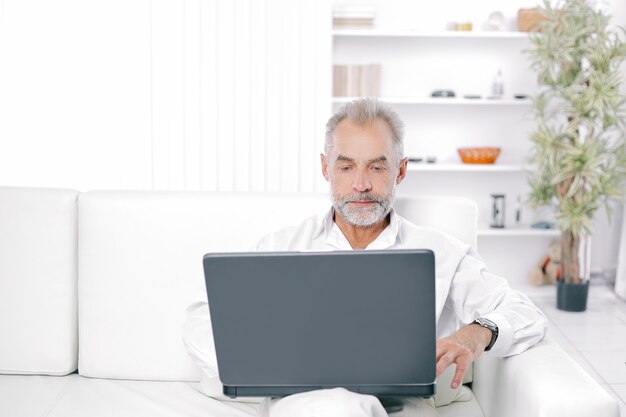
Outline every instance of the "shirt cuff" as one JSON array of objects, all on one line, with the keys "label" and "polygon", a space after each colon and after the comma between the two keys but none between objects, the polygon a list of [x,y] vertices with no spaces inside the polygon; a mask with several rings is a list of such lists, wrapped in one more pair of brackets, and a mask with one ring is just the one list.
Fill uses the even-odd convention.
[{"label": "shirt cuff", "polygon": [[506,355],[510,349],[513,343],[513,328],[503,314],[493,312],[482,316],[482,317],[491,321],[497,325],[498,329],[498,336],[495,343],[492,347],[489,353],[497,357],[502,357]]}]

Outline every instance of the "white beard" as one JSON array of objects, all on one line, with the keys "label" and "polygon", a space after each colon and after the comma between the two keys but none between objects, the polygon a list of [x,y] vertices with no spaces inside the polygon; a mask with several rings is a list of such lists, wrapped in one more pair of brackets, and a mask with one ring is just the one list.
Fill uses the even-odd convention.
[{"label": "white beard", "polygon": [[[396,184],[394,183],[389,194],[385,196],[380,196],[369,193],[355,193],[346,195],[340,198],[332,190],[332,183],[331,186],[331,199],[334,208],[349,224],[360,227],[369,227],[379,223],[384,219],[391,210],[395,198]],[[356,207],[349,202],[357,200],[373,201],[377,202],[369,207]]]}]

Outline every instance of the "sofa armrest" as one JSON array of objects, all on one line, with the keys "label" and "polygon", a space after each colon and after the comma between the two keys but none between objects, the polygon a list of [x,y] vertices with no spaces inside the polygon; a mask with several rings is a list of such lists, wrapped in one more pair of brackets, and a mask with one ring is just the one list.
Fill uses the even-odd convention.
[{"label": "sofa armrest", "polygon": [[557,344],[548,338],[544,340],[522,354],[506,358],[491,357],[487,354],[481,356],[475,365],[472,389],[486,417],[589,417],[620,417],[619,404]]}]

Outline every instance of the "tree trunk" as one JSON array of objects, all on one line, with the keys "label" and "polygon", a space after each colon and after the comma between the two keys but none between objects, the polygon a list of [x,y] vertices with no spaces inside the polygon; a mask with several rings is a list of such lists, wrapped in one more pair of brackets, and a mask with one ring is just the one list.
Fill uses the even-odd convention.
[{"label": "tree trunk", "polygon": [[575,237],[571,231],[562,231],[561,236],[562,260],[562,277],[566,283],[570,283],[577,284],[581,282],[580,271],[579,249],[580,239],[579,237]]}]

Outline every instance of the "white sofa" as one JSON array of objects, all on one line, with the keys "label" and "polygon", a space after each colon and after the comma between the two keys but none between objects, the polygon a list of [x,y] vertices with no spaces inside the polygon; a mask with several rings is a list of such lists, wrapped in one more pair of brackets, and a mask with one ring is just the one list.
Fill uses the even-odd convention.
[{"label": "white sofa", "polygon": [[[185,416],[243,417],[248,415],[234,403],[223,403],[198,393],[199,372],[184,349],[181,331],[187,305],[205,298],[201,256],[210,251],[248,250],[261,235],[297,223],[309,215],[329,208],[327,197],[318,195],[90,191],[82,194],[71,190],[0,187],[0,384],[0,416],[98,417]],[[442,416],[524,417],[539,416],[619,417],[618,404],[555,343],[545,340],[525,353],[505,360],[483,355],[474,368],[471,401],[456,402],[438,409]],[[472,244],[476,244],[476,206],[467,200],[447,197],[422,197],[397,202],[398,212],[416,222],[443,229]]]}]

